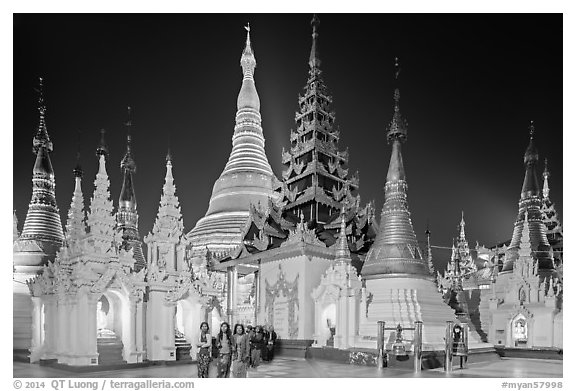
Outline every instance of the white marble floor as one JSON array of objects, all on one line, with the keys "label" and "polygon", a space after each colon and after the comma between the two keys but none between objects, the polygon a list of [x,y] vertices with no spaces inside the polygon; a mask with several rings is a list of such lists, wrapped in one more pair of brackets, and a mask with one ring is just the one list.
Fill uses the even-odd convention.
[{"label": "white marble floor", "polygon": [[[364,378],[393,377],[408,378],[412,377],[459,378],[475,377],[486,378],[557,378],[563,376],[563,361],[507,358],[491,362],[469,364],[467,369],[456,369],[450,374],[446,374],[442,369],[424,370],[418,375],[414,374],[411,370],[387,368],[379,371],[376,367],[371,367],[343,364],[326,361],[276,357],[272,363],[263,362],[257,369],[249,369],[248,378]],[[13,378],[20,378],[83,378],[192,378],[197,377],[197,369],[195,364],[187,365],[168,365],[100,372],[82,373],[75,373],[32,364],[13,362]],[[215,378],[216,370],[213,362],[210,371],[210,376]]]}]

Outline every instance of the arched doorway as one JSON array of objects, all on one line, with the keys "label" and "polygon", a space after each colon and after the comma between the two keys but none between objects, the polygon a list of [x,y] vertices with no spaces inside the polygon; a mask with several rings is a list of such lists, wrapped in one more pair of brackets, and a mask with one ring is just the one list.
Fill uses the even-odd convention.
[{"label": "arched doorway", "polygon": [[528,323],[525,316],[519,313],[513,320],[511,325],[512,335],[512,346],[517,347],[528,347],[528,334],[529,332],[528,327]]},{"label": "arched doorway", "polygon": [[336,303],[333,302],[326,305],[323,310],[321,314],[320,322],[321,330],[320,334],[323,343],[322,344],[329,347],[334,347],[334,336],[336,332]]},{"label": "arched doorway", "polygon": [[124,300],[122,295],[112,290],[108,290],[101,295],[96,304],[97,341],[98,361],[99,365],[123,364],[126,363],[127,350],[129,347],[130,340],[129,319],[128,306],[123,303]]}]

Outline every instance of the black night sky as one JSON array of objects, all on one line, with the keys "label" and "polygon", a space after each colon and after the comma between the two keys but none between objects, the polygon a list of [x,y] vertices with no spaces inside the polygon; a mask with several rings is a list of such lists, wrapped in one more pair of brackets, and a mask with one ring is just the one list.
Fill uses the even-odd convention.
[{"label": "black night sky", "polygon": [[[125,151],[127,105],[133,108],[133,149],[138,168],[135,179],[142,238],[152,229],[165,176],[165,157],[169,143],[172,151],[176,185],[187,233],[206,212],[213,185],[226,164],[231,148],[237,97],[243,77],[239,63],[245,40],[244,25],[250,21],[252,43],[257,61],[255,80],[260,98],[267,157],[277,176],[281,177],[281,149],[288,146],[299,94],[306,83],[311,39],[310,14],[91,14],[14,14],[14,203],[21,231],[30,198],[33,163],[32,141],[38,122],[36,78],[44,76],[48,131],[55,147],[51,156],[57,183],[56,194],[63,222],[71,201],[78,135],[81,130],[81,163],[84,169],[83,191],[88,209],[97,167],[96,151],[100,128],[105,128],[110,154],[107,166],[116,207],[121,185],[120,161]],[[401,111],[409,123],[408,143],[402,148],[408,181],[408,199],[416,234],[421,241],[429,221],[433,244],[450,247],[463,209],[470,246],[477,241],[488,246],[511,239],[524,174],[523,155],[529,139],[528,124],[534,120],[542,173],[544,156],[549,160],[551,196],[562,219],[563,167],[562,124],[562,16],[558,14],[320,14],[319,50],[326,83],[334,99],[333,107],[341,134],[340,149],[349,148],[351,172],[359,171],[362,203],[375,199],[378,221],[385,195],[383,190],[390,154],[385,129],[393,114],[393,57],[401,58]]]}]

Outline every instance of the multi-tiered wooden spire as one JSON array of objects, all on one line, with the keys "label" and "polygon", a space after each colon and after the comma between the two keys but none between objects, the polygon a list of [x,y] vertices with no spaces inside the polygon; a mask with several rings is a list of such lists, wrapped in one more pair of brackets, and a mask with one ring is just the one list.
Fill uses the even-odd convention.
[{"label": "multi-tiered wooden spire", "polygon": [[299,110],[296,114],[296,130],[292,130],[290,135],[291,147],[288,151],[283,151],[282,162],[287,167],[282,174],[284,182],[283,193],[284,210],[296,221],[302,212],[306,221],[315,220],[320,223],[325,223],[333,220],[332,214],[338,214],[345,199],[351,204],[357,201],[352,195],[358,188],[358,176],[348,177],[348,152],[338,150],[339,132],[334,126],[335,114],[331,109],[332,99],[322,78],[321,63],[318,52],[318,32],[319,20],[315,14],[312,20],[312,45],[309,61],[309,74],[304,95],[299,97]]}]

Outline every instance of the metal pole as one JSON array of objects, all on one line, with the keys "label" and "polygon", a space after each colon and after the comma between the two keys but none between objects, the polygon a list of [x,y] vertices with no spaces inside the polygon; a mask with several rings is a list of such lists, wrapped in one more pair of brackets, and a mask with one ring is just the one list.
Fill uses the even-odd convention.
[{"label": "metal pole", "polygon": [[453,346],[453,336],[452,332],[454,321],[447,321],[446,324],[445,348],[445,371],[448,373],[452,372]]},{"label": "metal pole", "polygon": [[423,325],[422,321],[415,321],[414,340],[414,348],[413,346],[414,354],[414,367],[415,373],[420,373],[422,365],[422,325]]},{"label": "metal pole", "polygon": [[380,369],[384,368],[384,362],[385,346],[384,342],[385,334],[385,322],[383,321],[378,321],[377,323],[378,331],[377,329],[378,334],[377,341],[378,356],[377,361],[377,368]]},{"label": "metal pole", "polygon": [[463,323],[461,324],[463,331],[463,342],[466,350],[465,353],[466,354],[462,360],[463,360],[463,365],[461,360],[461,369],[462,367],[466,368],[467,366],[468,350],[469,352],[468,345],[468,336],[469,328],[467,323]]}]

